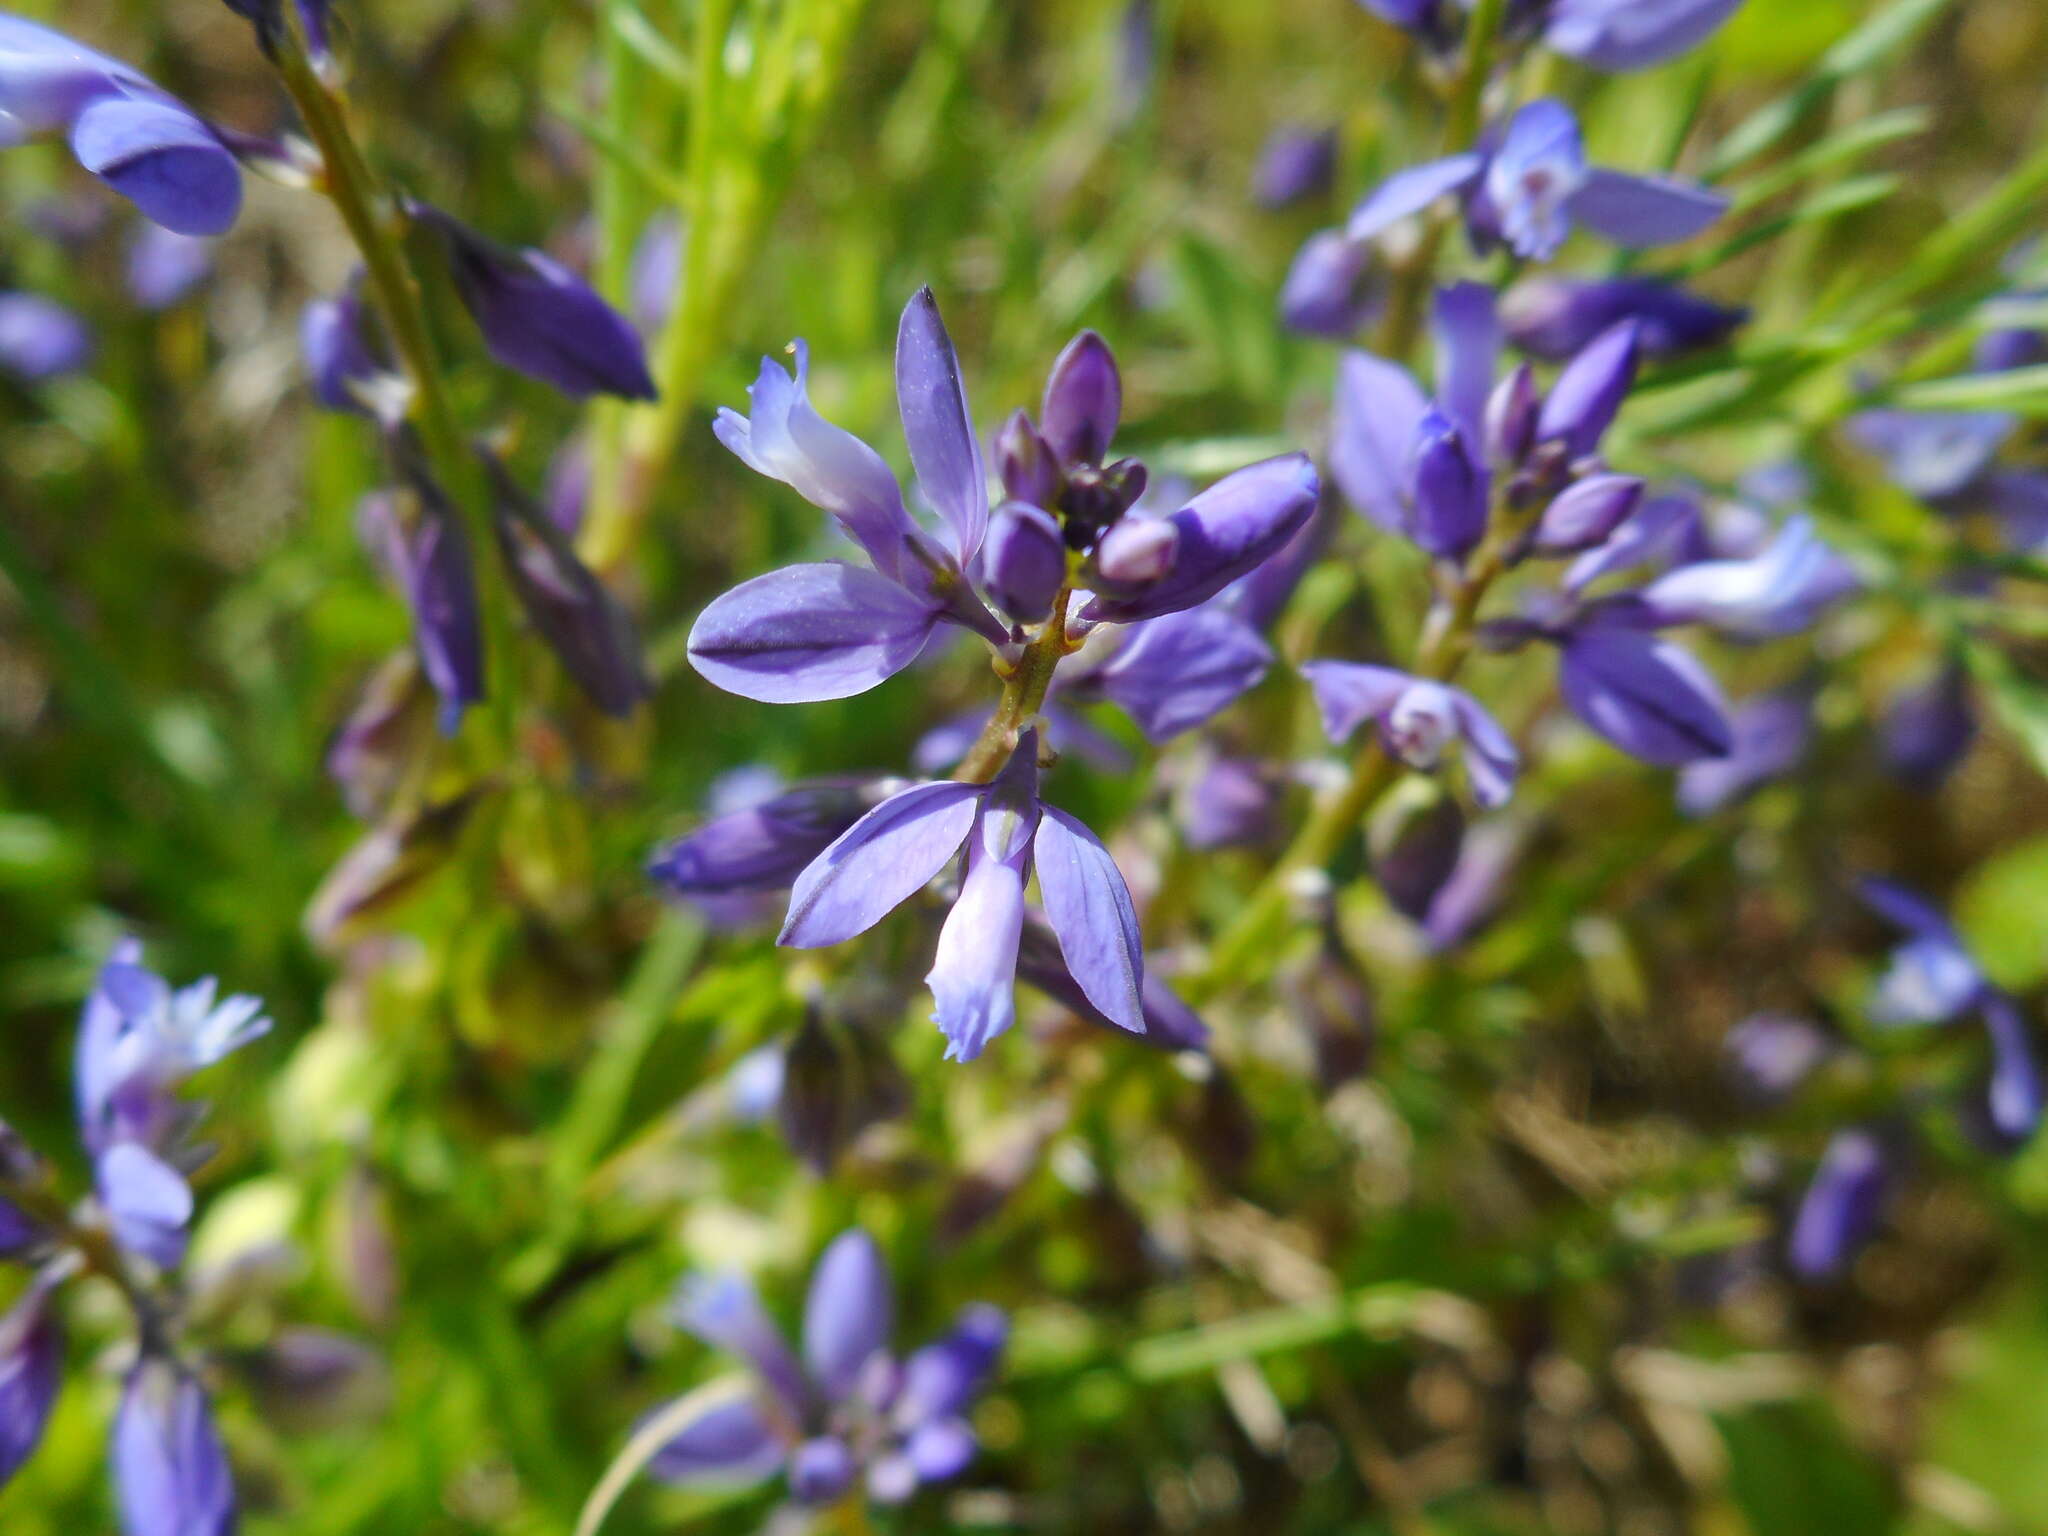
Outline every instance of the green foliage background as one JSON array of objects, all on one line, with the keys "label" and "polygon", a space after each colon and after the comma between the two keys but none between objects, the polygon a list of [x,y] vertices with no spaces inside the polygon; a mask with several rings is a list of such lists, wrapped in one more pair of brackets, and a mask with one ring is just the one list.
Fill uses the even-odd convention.
[{"label": "green foliage background", "polygon": [[[1125,367],[1130,451],[1199,476],[1320,436],[1335,351],[1281,333],[1272,301],[1293,249],[1379,173],[1433,152],[1438,110],[1408,48],[1348,1],[1157,0],[1149,82],[1131,84],[1129,14],[1107,0],[343,1],[360,126],[393,178],[508,239],[583,251],[615,294],[644,221],[673,199],[700,210],[668,372],[674,441],[618,572],[644,622],[662,688],[635,728],[595,727],[529,656],[523,766],[491,819],[325,951],[301,924],[322,877],[359,837],[320,762],[365,673],[406,641],[406,618],[356,543],[353,507],[384,470],[359,422],[314,414],[296,363],[298,306],[342,280],[351,253],[315,198],[261,186],[203,295],[158,318],[135,314],[118,281],[125,215],[78,260],[33,234],[22,211],[78,180],[58,148],[0,156],[4,277],[88,314],[101,348],[88,375],[0,401],[0,1112],[78,1182],[68,1071],[76,1008],[112,939],[134,931],[173,979],[209,973],[268,1000],[277,1031],[216,1073],[198,1263],[285,1243],[283,1278],[218,1341],[230,1356],[284,1317],[372,1338],[391,1367],[378,1409],[311,1426],[231,1383],[220,1394],[254,1533],[562,1533],[639,1414],[722,1368],[660,1317],[683,1271],[740,1262],[788,1316],[821,1243],[858,1219],[892,1255],[905,1338],[927,1337],[972,1298],[1014,1309],[1012,1359],[977,1421],[988,1450],[958,1495],[926,1493],[890,1530],[1915,1533],[2047,1530],[2048,1153],[1985,1160],[1932,1117],[1912,1191],[1849,1289],[1819,1298],[1766,1282],[1717,1307],[1685,1300],[1698,1257],[1766,1236],[1784,1193],[1737,1193],[1768,1142],[1797,1170],[1871,1084],[1847,1082],[1768,1125],[1738,1114],[1716,1052],[1727,1024],[1762,1005],[1855,1012],[1882,937],[1842,894],[1848,872],[1887,869],[1947,894],[2000,982],[2027,991],[2048,980],[2048,717],[2038,573],[2018,569],[1987,598],[1937,592],[1954,536],[1840,441],[1861,374],[1943,403],[2008,249],[2039,226],[2048,16],[2034,0],[1754,0],[1711,48],[1643,77],[1551,76],[1586,111],[1595,159],[1717,174],[1739,213],[1675,259],[1709,293],[1756,309],[1735,351],[1663,373],[1631,408],[1617,460],[1717,487],[1788,454],[1812,458],[1822,525],[1879,580],[1825,643],[1821,761],[1727,820],[1680,822],[1662,776],[1572,737],[1524,790],[1532,846],[1510,915],[1453,963],[1427,961],[1354,867],[1341,872],[1345,956],[1376,998],[1371,1076],[1322,1096],[1302,1022],[1328,1003],[1285,988],[1223,1011],[1230,1087],[1109,1039],[1021,1031],[974,1068],[945,1065],[919,1000],[891,989],[928,940],[903,921],[846,952],[798,960],[660,908],[640,872],[648,849],[692,820],[714,775],[757,761],[791,774],[898,765],[918,731],[987,688],[959,666],[846,703],[777,710],[717,694],[682,665],[682,633],[714,592],[820,540],[815,513],[717,448],[707,408],[741,400],[759,354],[807,337],[825,412],[897,455],[888,359],[898,307],[921,282],[940,292],[984,427],[1036,397],[1049,357],[1082,324],[1109,335]],[[766,1128],[729,1125],[707,1105],[720,1073],[823,997],[896,1014],[911,1104],[818,1180]],[[240,22],[212,0],[25,8],[141,65],[212,115],[253,129],[282,123],[282,98]],[[118,1311],[86,1298],[51,1440],[0,1501],[6,1536],[106,1530],[103,1439],[117,1384]],[[1938,802],[1915,800],[1864,773],[1875,705],[1944,644],[1962,648],[1997,724]],[[1068,769],[1060,792],[1168,890],[1191,938],[1227,922],[1258,860],[1176,856],[1150,780]],[[630,446],[647,426],[566,403],[489,365],[447,293],[428,295],[464,419],[502,429],[530,480],[578,425]],[[1416,564],[1353,525],[1280,632],[1289,655],[1413,630]],[[1339,187],[1325,206],[1266,215],[1246,195],[1256,149],[1282,121],[1342,123]],[[768,1507],[636,1488],[608,1529],[750,1531]],[[1261,746],[1316,741],[1299,689],[1278,677],[1239,713]],[[1478,688],[1517,729],[1548,702],[1535,669],[1492,662]],[[1743,692],[1806,666],[1770,649],[1715,658]],[[1896,1054],[1886,1069],[1946,1082],[1961,1061]],[[2042,415],[2048,380],[2018,379],[1994,403]]]}]

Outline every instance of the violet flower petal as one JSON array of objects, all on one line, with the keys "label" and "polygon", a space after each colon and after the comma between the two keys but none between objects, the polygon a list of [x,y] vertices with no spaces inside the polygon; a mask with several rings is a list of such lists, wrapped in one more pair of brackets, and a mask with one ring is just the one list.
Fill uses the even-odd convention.
[{"label": "violet flower petal", "polygon": [[1576,194],[1589,177],[1577,118],[1560,101],[1544,98],[1526,103],[1513,114],[1486,169],[1484,188],[1500,222],[1502,235],[1520,257],[1547,262],[1570,234]]},{"label": "violet flower petal", "polygon": [[946,1059],[972,1061],[1014,1022],[1017,955],[1024,919],[1024,891],[1029,858],[1028,843],[1003,841],[1003,833],[989,833],[986,819],[969,840],[966,873],[958,896],[941,929],[933,963],[925,979],[934,1001],[933,1019],[947,1039]]},{"label": "violet flower petal", "polygon": [[148,1357],[130,1375],[114,1422],[111,1459],[117,1499],[125,1536],[230,1536],[236,1523],[235,1497],[230,1470],[205,1389],[179,1366]]},{"label": "violet flower petal", "polygon": [[151,220],[178,234],[200,236],[220,235],[233,225],[241,209],[242,191],[239,163],[205,124],[167,97],[106,96],[89,103],[71,125],[70,143],[81,165],[131,201]]},{"label": "violet flower petal", "polygon": [[1050,371],[1043,400],[1038,430],[1064,464],[1100,465],[1119,423],[1123,386],[1113,353],[1102,337],[1090,329],[1079,334],[1063,349]]},{"label": "violet flower petal", "polygon": [[1332,418],[1330,457],[1331,471],[1346,499],[1372,522],[1388,532],[1405,532],[1410,483],[1412,445],[1430,403],[1410,374],[1400,366],[1364,352],[1351,351],[1340,362]]},{"label": "violet flower petal", "polygon": [[1479,176],[1484,164],[1479,154],[1465,153],[1401,170],[1386,179],[1353,210],[1344,232],[1351,241],[1367,240],[1424,209],[1439,198],[1465,188]]},{"label": "violet flower petal", "polygon": [[1672,178],[1638,176],[1596,167],[1587,172],[1582,182],[1565,202],[1571,217],[1620,246],[1635,248],[1667,244],[1688,239],[1713,224],[1728,209],[1729,201],[1724,195]]},{"label": "violet flower petal", "polygon": [[1502,331],[1493,290],[1479,283],[1461,282],[1438,289],[1431,317],[1436,351],[1436,398],[1475,448],[1484,441],[1487,400],[1493,388],[1501,354]]},{"label": "violet flower petal", "polygon": [[683,1486],[747,1486],[765,1479],[782,1466],[787,1453],[781,1438],[759,1405],[749,1398],[716,1403],[674,1436],[648,1463],[648,1473],[660,1481]]},{"label": "violet flower petal", "polygon": [[866,930],[924,886],[957,854],[975,823],[985,787],[948,781],[914,787],[886,800],[839,837],[797,877],[779,944],[808,948],[837,944]]},{"label": "violet flower petal", "polygon": [[1823,1280],[1838,1276],[1877,1230],[1889,1181],[1885,1152],[1877,1137],[1866,1130],[1852,1129],[1834,1133],[1799,1207],[1787,1242],[1787,1258],[1794,1272],[1806,1280]]},{"label": "violet flower petal", "polygon": [[768,1315],[752,1285],[739,1274],[723,1273],[690,1277],[681,1286],[670,1312],[676,1324],[712,1347],[726,1351],[752,1364],[776,1395],[788,1416],[800,1419],[805,1411],[808,1391],[803,1374],[784,1337]]},{"label": "violet flower petal", "polygon": [[1094,689],[1129,713],[1149,740],[1158,744],[1206,723],[1262,680],[1274,657],[1271,648],[1251,626],[1213,602],[1139,624],[1092,680]]},{"label": "violet flower petal", "polygon": [[1326,735],[1338,745],[1350,739],[1365,722],[1383,716],[1415,680],[1408,674],[1391,668],[1326,660],[1304,662],[1298,670],[1310,685]]},{"label": "violet flower petal", "polygon": [[1719,687],[1695,658],[1675,645],[1645,633],[1614,626],[1595,626],[1578,630],[1564,643],[1560,682],[1568,705],[1583,721],[1623,751],[1653,765],[1679,766],[1700,758],[1726,755],[1733,747],[1733,734]]},{"label": "violet flower petal", "polygon": [[709,604],[692,628],[687,652],[695,669],[716,686],[740,696],[771,703],[812,702],[861,694],[908,666],[923,649],[940,617],[934,604],[876,573],[835,562],[789,566],[742,583]]},{"label": "violet flower petal", "polygon": [[987,487],[980,445],[974,429],[958,359],[929,286],[915,293],[900,318],[896,355],[896,378],[899,408],[912,462],[924,494],[952,530],[954,553],[964,568],[981,548],[989,514]]},{"label": "violet flower petal", "polygon": [[38,1447],[62,1383],[62,1332],[48,1285],[34,1282],[6,1314],[0,1317],[0,1489],[4,1487]]},{"label": "violet flower petal", "polygon": [[1700,44],[1722,26],[1742,4],[1742,0],[1554,0],[1546,17],[1544,40],[1549,47],[1595,69],[1613,72],[1635,71],[1660,64]]},{"label": "violet flower petal", "polygon": [[1112,1022],[1133,1033],[1144,1033],[1142,940],[1136,915],[1125,881],[1106,848],[1085,825],[1049,805],[1044,807],[1034,843],[1034,861],[1045,911],[1072,976],[1090,1001]]},{"label": "violet flower petal", "polygon": [[809,1287],[803,1325],[803,1356],[813,1379],[829,1402],[845,1400],[852,1392],[870,1358],[886,1347],[893,1328],[893,1300],[888,1272],[874,1239],[860,1228],[851,1228],[834,1239],[817,1262]]}]

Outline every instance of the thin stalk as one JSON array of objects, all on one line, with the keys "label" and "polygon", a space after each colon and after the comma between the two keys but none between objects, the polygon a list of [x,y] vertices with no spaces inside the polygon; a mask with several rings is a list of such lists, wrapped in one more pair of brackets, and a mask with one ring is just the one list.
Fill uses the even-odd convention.
[{"label": "thin stalk", "polygon": [[[1234,982],[1251,979],[1250,964],[1261,950],[1269,950],[1272,934],[1302,876],[1324,869],[1338,854],[1364,817],[1401,775],[1403,766],[1386,752],[1376,732],[1369,732],[1340,791],[1317,808],[1214,946],[1207,968],[1188,983],[1194,1001],[1210,997]],[[1473,649],[1478,612],[1488,591],[1506,568],[1508,555],[1525,531],[1526,519],[1496,514],[1496,527],[1433,610],[1412,669],[1417,676],[1437,682],[1453,681]]]},{"label": "thin stalk", "polygon": [[988,783],[1007,761],[1022,728],[1041,708],[1059,662],[1071,651],[1064,624],[1071,591],[1064,586],[1055,598],[1050,617],[1005,676],[1003,693],[996,711],[956,772],[958,780],[970,783]]},{"label": "thin stalk", "polygon": [[170,1340],[166,1309],[160,1298],[138,1279],[113,1241],[104,1231],[79,1224],[60,1200],[38,1184],[28,1180],[0,1179],[0,1196],[76,1255],[88,1270],[101,1276],[119,1288],[136,1318],[144,1348],[167,1352]]},{"label": "thin stalk", "polygon": [[[418,286],[407,264],[402,245],[402,216],[394,199],[377,183],[348,124],[344,99],[313,67],[295,7],[286,7],[286,42],[275,54],[278,71],[324,164],[318,186],[340,214],[361,256],[393,342],[413,389],[410,413],[430,462],[461,514],[476,559],[496,571],[497,544],[484,477],[445,392]],[[513,625],[506,582],[487,578],[478,583],[497,749],[509,753],[514,733]]]},{"label": "thin stalk", "polygon": [[[1469,23],[1459,69],[1447,106],[1441,153],[1449,155],[1464,153],[1476,143],[1487,80],[1491,74],[1508,0],[1478,0]],[[1380,328],[1379,345],[1382,356],[1399,359],[1410,351],[1420,330],[1425,300],[1452,217],[1440,214],[1430,217],[1420,242],[1398,271]]]}]

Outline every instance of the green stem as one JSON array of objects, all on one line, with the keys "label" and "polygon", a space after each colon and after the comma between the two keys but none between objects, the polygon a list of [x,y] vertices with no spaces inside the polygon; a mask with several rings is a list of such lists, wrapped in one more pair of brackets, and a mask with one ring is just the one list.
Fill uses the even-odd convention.
[{"label": "green stem", "polygon": [[169,1349],[167,1310],[161,1299],[134,1274],[117,1246],[103,1230],[78,1224],[60,1200],[40,1184],[26,1179],[0,1179],[0,1196],[78,1256],[87,1269],[104,1277],[121,1291],[135,1316],[145,1348]]},{"label": "green stem", "polygon": [[1023,727],[1041,709],[1058,663],[1070,652],[1064,623],[1071,591],[1063,586],[1055,598],[1051,615],[1005,678],[1003,694],[996,711],[957,770],[956,777],[964,783],[987,783],[1006,764]]},{"label": "green stem", "polygon": [[[1273,936],[1303,875],[1324,869],[1338,854],[1365,816],[1401,775],[1401,765],[1385,751],[1376,733],[1371,733],[1357,754],[1344,787],[1312,813],[1293,841],[1213,947],[1207,969],[1189,980],[1188,990],[1197,1002],[1216,995],[1231,983],[1253,979],[1254,961],[1261,953],[1271,956]],[[1527,518],[1497,512],[1496,527],[1432,613],[1412,669],[1416,676],[1439,682],[1453,681],[1472,651],[1478,614],[1486,593],[1507,567],[1508,554],[1525,532]]]},{"label": "green stem", "polygon": [[[411,416],[432,467],[463,516],[464,529],[480,563],[495,562],[497,545],[485,478],[445,392],[420,293],[402,250],[403,215],[394,199],[380,187],[348,125],[344,100],[312,64],[294,7],[287,7],[287,39],[275,56],[279,74],[324,162],[319,187],[341,216],[361,256],[394,345],[412,387]],[[508,753],[513,741],[515,699],[513,625],[505,581],[485,578],[478,585],[497,748]]]},{"label": "green stem", "polygon": [[[1491,73],[1508,0],[1478,0],[1469,23],[1459,69],[1447,107],[1442,145],[1444,155],[1464,154],[1477,141],[1486,83]],[[1398,271],[1381,325],[1378,345],[1383,356],[1400,360],[1411,350],[1421,327],[1426,298],[1452,218],[1441,214],[1432,216],[1417,247]]]}]

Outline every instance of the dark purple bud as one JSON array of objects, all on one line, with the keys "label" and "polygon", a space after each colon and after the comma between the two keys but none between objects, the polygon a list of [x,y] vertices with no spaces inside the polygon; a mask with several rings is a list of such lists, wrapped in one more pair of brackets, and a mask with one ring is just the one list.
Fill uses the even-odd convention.
[{"label": "dark purple bud", "polygon": [[1337,155],[1337,134],[1334,127],[1314,131],[1291,125],[1275,131],[1261,153],[1253,178],[1253,198],[1267,209],[1278,209],[1327,193],[1333,181]]},{"label": "dark purple bud", "polygon": [[483,334],[488,350],[499,363],[557,388],[577,399],[600,393],[636,400],[653,400],[657,394],[638,331],[577,275],[538,250],[510,248],[491,241],[442,211],[416,202],[409,211],[443,235],[457,292]]},{"label": "dark purple bud", "polygon": [[1668,357],[1720,344],[1749,317],[1747,309],[1721,306],[1673,284],[1640,278],[1589,280],[1545,276],[1524,280],[1503,296],[1501,312],[1509,340],[1522,351],[1547,361],[1562,362],[1579,352],[1616,324],[1632,320],[1638,324],[1640,347],[1647,357]]},{"label": "dark purple bud", "polygon": [[1372,875],[1393,906],[1418,924],[1426,922],[1433,905],[1458,867],[1465,836],[1465,815],[1454,797],[1418,780],[1428,794],[1393,796],[1385,812],[1373,819],[1369,835]]},{"label": "dark purple bud", "polygon": [[1971,707],[1966,674],[1960,666],[1948,662],[1926,681],[1893,697],[1880,727],[1880,748],[1889,771],[1907,786],[1926,794],[1937,790],[1968,753],[1976,738],[1977,723]]},{"label": "dark purple bud", "polygon": [[885,1041],[857,1024],[837,1024],[814,1015],[808,1017],[783,1058],[781,1087],[774,1104],[777,1122],[788,1145],[821,1178],[829,1175],[840,1154],[872,1126],[901,1114],[909,1107],[907,1084]]},{"label": "dark purple bud", "polygon": [[1296,332],[1340,341],[1350,338],[1372,315],[1376,299],[1367,280],[1372,250],[1369,241],[1349,239],[1342,230],[1332,228],[1312,234],[1300,248],[1283,283],[1278,307],[1283,323]]},{"label": "dark purple bud", "polygon": [[873,806],[875,780],[850,778],[807,781],[757,803],[717,817],[659,850],[648,865],[651,877],[680,896],[702,896],[786,889],[811,861]]},{"label": "dark purple bud", "polygon": [[1982,998],[1981,1013],[1993,1055],[1985,1099],[1990,1124],[2007,1142],[2017,1145],[2030,1137],[2042,1120],[2043,1091],[2029,1027],[2014,999],[1994,988],[1987,988]]},{"label": "dark purple bud", "polygon": [[1973,350],[1973,363],[1978,372],[2001,372],[2039,365],[2048,359],[2048,334],[2038,330],[2007,329],[1987,333],[1980,337]]},{"label": "dark purple bud", "polygon": [[413,653],[405,650],[388,658],[370,676],[359,699],[333,738],[326,759],[326,771],[341,790],[348,811],[362,821],[376,821],[426,752],[434,732],[432,696]]},{"label": "dark purple bud", "polygon": [[1278,834],[1282,787],[1264,765],[1251,759],[1215,757],[1204,761],[1181,787],[1174,800],[1175,816],[1188,847],[1201,851],[1262,844],[1270,841]]},{"label": "dark purple bud", "polygon": [[474,568],[468,541],[454,508],[420,466],[410,476],[416,494],[417,518],[411,530],[398,528],[396,507],[391,507],[386,554],[413,614],[415,638],[423,671],[441,699],[441,728],[452,735],[464,708],[485,698],[485,660]]},{"label": "dark purple bud", "polygon": [[1110,347],[1095,331],[1087,330],[1075,337],[1056,359],[1047,382],[1039,423],[1043,438],[1062,463],[1099,465],[1117,428],[1121,410],[1121,375]]},{"label": "dark purple bud", "polygon": [[1580,719],[1620,749],[1648,763],[1675,767],[1700,759],[1726,756],[1734,746],[1733,732],[1718,685],[1689,653],[1650,634],[1611,623],[1577,629],[1564,643],[1560,682],[1567,702]]},{"label": "dark purple bud", "polygon": [[1731,1029],[1724,1043],[1730,1077],[1742,1098],[1759,1107],[1777,1104],[1791,1096],[1834,1052],[1835,1044],[1827,1033],[1808,1020],[1778,1013],[1760,1013],[1746,1018]]},{"label": "dark purple bud", "polygon": [[1461,561],[1485,536],[1488,508],[1487,474],[1461,428],[1433,406],[1424,416],[1414,445],[1412,538],[1421,549],[1439,559]]},{"label": "dark purple bud", "polygon": [[145,223],[137,228],[128,250],[125,275],[130,294],[142,308],[154,311],[166,309],[188,297],[212,271],[212,242],[202,238],[178,234],[153,223]]},{"label": "dark purple bud", "polygon": [[1095,550],[1094,567],[1101,580],[1116,587],[1129,587],[1160,580],[1173,569],[1179,551],[1179,528],[1168,519],[1132,516],[1117,522],[1102,537]]},{"label": "dark purple bud", "polygon": [[0,367],[26,383],[37,383],[81,370],[90,362],[94,351],[94,336],[85,322],[66,308],[39,295],[17,292],[0,294]]},{"label": "dark purple bud", "polygon": [[205,1390],[183,1368],[159,1358],[145,1357],[129,1376],[113,1429],[111,1465],[125,1536],[231,1536],[236,1522],[235,1496],[229,1467]]},{"label": "dark purple bud", "polygon": [[1043,508],[1051,508],[1059,492],[1060,472],[1053,451],[1037,431],[1027,412],[1020,408],[1013,413],[999,433],[995,446],[998,471],[1008,499]]},{"label": "dark purple bud", "polygon": [[1537,554],[1554,557],[1574,555],[1604,543],[1639,508],[1647,486],[1642,479],[1617,475],[1592,475],[1577,482],[1552,501],[1541,516],[1534,534],[1533,548]]},{"label": "dark purple bud", "polygon": [[1488,398],[1484,421],[1486,455],[1491,463],[1501,467],[1517,466],[1526,458],[1535,444],[1538,419],[1542,402],[1531,366],[1524,361],[1501,380]]},{"label": "dark purple bud", "polygon": [[789,1483],[792,1496],[801,1504],[817,1506],[834,1502],[851,1487],[857,1470],[852,1451],[844,1441],[835,1436],[822,1436],[805,1442],[792,1453],[789,1465]]},{"label": "dark purple bud", "polygon": [[1036,624],[1047,618],[1067,575],[1067,550],[1057,522],[1037,505],[1014,501],[1004,503],[992,514],[982,553],[983,585],[997,608],[1018,623]]},{"label": "dark purple bud", "polygon": [[0,1317],[0,1488],[4,1488],[39,1445],[62,1381],[62,1334],[48,1285],[36,1281],[5,1315]]},{"label": "dark purple bud", "polygon": [[1576,461],[1594,453],[1634,383],[1640,356],[1640,325],[1627,320],[1604,332],[1568,362],[1546,398],[1538,421],[1538,442],[1561,442],[1569,460]]},{"label": "dark purple bud", "polygon": [[1832,1137],[1797,1211],[1787,1243],[1787,1257],[1794,1274],[1811,1282],[1832,1279],[1842,1274],[1879,1225],[1889,1181],[1886,1152],[1877,1136],[1864,1128],[1839,1131]]},{"label": "dark purple bud", "polygon": [[1289,454],[1264,461],[1229,474],[1165,520],[1176,528],[1180,542],[1174,566],[1166,576],[1129,594],[1097,593],[1082,613],[1089,622],[1129,622],[1189,608],[1209,598],[1280,550],[1315,513],[1319,484],[1313,464],[1304,454]]},{"label": "dark purple bud", "polygon": [[1259,1128],[1253,1112],[1230,1072],[1213,1061],[1200,1086],[1196,1105],[1183,1133],[1189,1149],[1208,1176],[1227,1188],[1240,1184],[1248,1170],[1259,1145]]},{"label": "dark purple bud", "polygon": [[625,607],[579,557],[562,531],[521,489],[495,457],[489,463],[496,494],[494,522],[510,583],[525,613],[568,674],[601,711],[624,718],[654,691],[643,670],[637,629]]},{"label": "dark purple bud", "polygon": [[588,441],[581,435],[567,439],[550,460],[543,486],[542,505],[548,518],[565,536],[574,539],[581,529],[590,493],[593,468]]}]

